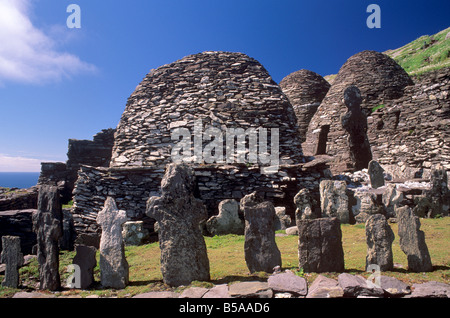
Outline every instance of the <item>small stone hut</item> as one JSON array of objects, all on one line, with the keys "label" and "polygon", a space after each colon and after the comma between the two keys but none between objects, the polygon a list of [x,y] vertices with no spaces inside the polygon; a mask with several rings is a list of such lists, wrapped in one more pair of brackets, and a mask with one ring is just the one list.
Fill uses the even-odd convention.
[{"label": "small stone hut", "polygon": [[306,138],[306,133],[311,119],[317,110],[328,91],[331,85],[321,76],[314,72],[303,69],[285,76],[279,84],[283,92],[287,96],[293,107],[296,115],[299,134],[299,137],[303,143]]}]

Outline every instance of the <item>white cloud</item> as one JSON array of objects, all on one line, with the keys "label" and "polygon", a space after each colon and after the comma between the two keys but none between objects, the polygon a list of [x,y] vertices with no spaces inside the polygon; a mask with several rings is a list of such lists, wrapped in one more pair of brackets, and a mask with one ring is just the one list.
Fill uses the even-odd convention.
[{"label": "white cloud", "polygon": [[[53,38],[33,25],[29,17],[30,11],[30,0],[0,0],[0,82],[7,80],[12,81],[30,83],[42,83],[55,81],[81,73],[86,72],[92,72],[96,70],[95,66],[82,61],[76,56],[72,54],[64,52],[59,52],[56,47],[58,40]],[[54,36],[54,32],[49,33]]]},{"label": "white cloud", "polygon": [[41,168],[41,162],[47,162],[49,161],[39,159],[22,157],[18,156],[11,156],[3,154],[0,154],[0,172],[40,172]]}]

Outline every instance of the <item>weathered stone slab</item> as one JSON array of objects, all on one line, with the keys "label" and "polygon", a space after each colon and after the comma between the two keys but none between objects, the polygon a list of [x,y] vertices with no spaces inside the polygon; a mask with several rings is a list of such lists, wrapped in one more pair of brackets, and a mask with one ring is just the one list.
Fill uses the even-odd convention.
[{"label": "weathered stone slab", "polygon": [[79,265],[80,271],[80,288],[85,289],[89,287],[94,281],[94,269],[97,264],[96,258],[96,254],[97,248],[90,246],[79,245],[75,245],[76,254],[73,260],[73,264]]},{"label": "weathered stone slab", "polygon": [[384,290],[387,297],[402,297],[411,293],[411,291],[410,286],[399,280],[393,277],[383,276],[385,275],[380,275],[380,285],[383,290]]},{"label": "weathered stone slab", "polygon": [[442,167],[437,167],[431,170],[431,179],[430,177],[431,189],[424,192],[431,202],[431,207],[427,217],[434,217],[438,215],[443,216],[448,216],[450,209],[450,191],[448,185],[448,180],[446,170]]},{"label": "weathered stone slab", "polygon": [[385,185],[384,174],[384,170],[378,162],[374,160],[369,161],[368,169],[369,179],[371,187],[376,189]]},{"label": "weathered stone slab", "polygon": [[97,222],[102,227],[102,233],[100,241],[100,260],[101,282],[102,286],[118,289],[122,289],[126,287],[129,281],[129,266],[125,257],[123,237],[122,236],[122,226],[127,220],[126,212],[117,208],[115,201],[112,197],[107,197],[103,210],[98,213]]},{"label": "weathered stone slab", "polygon": [[125,245],[132,245],[137,246],[145,244],[148,239],[150,234],[148,230],[144,228],[144,221],[128,221],[124,223],[122,233]]},{"label": "weathered stone slab", "polygon": [[450,285],[439,282],[431,281],[426,283],[418,284],[413,284],[411,288],[413,292],[409,295],[405,296],[405,298],[450,298]]},{"label": "weathered stone slab", "polygon": [[222,285],[217,285],[212,288],[204,294],[202,298],[230,298],[228,286],[227,284],[220,284]]},{"label": "weathered stone slab", "polygon": [[344,292],[342,288],[341,288],[336,280],[326,277],[322,275],[318,275],[314,281],[309,288],[306,298],[340,298],[344,296]]},{"label": "weathered stone slab", "polygon": [[397,190],[397,188],[395,184],[387,184],[383,193],[382,197],[382,201],[385,208],[387,218],[388,217],[396,217],[395,212],[395,208],[398,207],[403,200],[404,197],[402,192]]},{"label": "weathered stone slab", "polygon": [[297,193],[294,198],[294,203],[296,207],[295,215],[296,219],[312,219],[320,217],[320,210],[318,209],[318,205],[316,201],[313,197],[309,189],[304,188]]},{"label": "weathered stone slab", "polygon": [[274,220],[274,231],[282,230],[286,230],[287,228],[291,226],[292,221],[290,216],[286,214],[286,208],[284,207],[275,207],[275,211],[276,217]]},{"label": "weathered stone slab", "polygon": [[231,199],[227,199],[220,202],[218,207],[219,213],[217,216],[213,216],[206,221],[206,226],[209,233],[213,235],[218,235],[231,234],[244,235],[244,223],[239,217],[239,203],[235,200]]},{"label": "weathered stone slab", "polygon": [[207,211],[201,200],[194,198],[194,192],[195,184],[192,170],[189,166],[182,164],[171,164],[166,167],[166,172],[161,183],[161,197],[151,197],[147,203],[147,215],[157,220],[159,227],[158,233],[161,252],[161,270],[164,282],[170,286],[189,285],[193,280],[206,281],[210,279],[209,264],[205,242],[199,227],[199,223],[207,218]]},{"label": "weathered stone slab", "polygon": [[372,296],[379,297],[384,297],[384,290],[374,284],[369,282],[363,277],[359,275],[352,275],[347,273],[343,273],[338,276],[338,280],[339,286],[343,289],[344,293],[344,297]]},{"label": "weathered stone slab", "polygon": [[242,282],[229,285],[229,293],[230,297],[235,298],[272,298],[273,292],[269,286],[267,282]]},{"label": "weathered stone slab", "polygon": [[286,292],[291,293],[298,296],[305,296],[308,290],[307,283],[306,279],[302,277],[296,276],[293,272],[289,271],[285,271],[284,273],[279,273],[271,275],[268,279],[268,286],[275,292],[280,292],[282,293]]},{"label": "weathered stone slab", "polygon": [[408,265],[408,269],[415,272],[425,272],[432,271],[433,267],[427,245],[426,245],[424,232],[420,230],[420,220],[412,211],[409,207],[396,208],[396,212],[398,220],[398,231],[401,250],[407,255]]},{"label": "weathered stone slab", "polygon": [[320,190],[321,212],[321,217],[334,217],[338,218],[340,222],[345,224],[350,223],[350,214],[349,207],[348,196],[346,192],[347,186],[345,181],[324,180],[320,182],[319,192]]},{"label": "weathered stone slab", "polygon": [[61,285],[59,271],[59,241],[62,236],[62,206],[60,202],[60,195],[57,186],[40,185],[38,201],[38,211],[33,216],[33,229],[37,237],[37,252],[39,267],[39,271],[40,289],[47,289],[53,291],[60,289]]},{"label": "weathered stone slab", "polygon": [[344,272],[344,254],[342,246],[342,233],[340,227],[340,221],[336,218],[321,218],[312,220],[297,220],[298,233],[299,237],[299,266],[306,272]]},{"label": "weathered stone slab", "polygon": [[381,271],[389,271],[393,269],[393,259],[392,246],[395,236],[386,219],[383,215],[379,214],[371,215],[365,224],[366,240],[367,245],[366,268],[371,264],[375,264],[379,266]]},{"label": "weathered stone slab", "polygon": [[244,197],[241,201],[241,207],[243,207],[245,222],[245,242],[244,246],[246,263],[251,273],[261,271],[272,273],[274,267],[281,266],[281,254],[275,242],[275,234],[273,228],[273,223],[276,216],[274,207],[271,202],[265,201],[260,197],[255,192]]},{"label": "weathered stone slab", "polygon": [[209,289],[201,287],[191,287],[184,290],[179,297],[180,298],[202,298],[209,290]]},{"label": "weathered stone slab", "polygon": [[179,298],[180,294],[179,293],[164,291],[162,292],[151,292],[140,294],[138,294],[132,297],[133,298],[165,298],[163,299],[170,298]]},{"label": "weathered stone slab", "polygon": [[3,287],[18,288],[19,284],[19,268],[24,264],[24,258],[21,252],[20,238],[13,236],[2,236],[2,242],[1,263],[6,264],[5,276],[2,285]]},{"label": "weathered stone slab", "polygon": [[360,91],[356,86],[349,86],[344,92],[344,101],[348,111],[340,117],[342,126],[348,134],[348,145],[350,152],[350,158],[354,166],[355,171],[361,170],[368,167],[369,162],[372,160],[372,154],[369,141],[367,135],[367,131],[368,127],[367,122],[367,118],[361,110],[361,105],[362,99]]},{"label": "weathered stone slab", "polygon": [[15,293],[12,298],[52,298],[56,298],[56,296],[52,294],[49,294],[37,292],[17,292],[19,293]]}]

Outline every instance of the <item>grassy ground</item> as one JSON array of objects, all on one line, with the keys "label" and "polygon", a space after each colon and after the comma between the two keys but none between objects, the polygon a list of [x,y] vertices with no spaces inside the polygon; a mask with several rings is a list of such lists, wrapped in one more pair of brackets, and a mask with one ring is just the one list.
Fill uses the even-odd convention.
[{"label": "grassy ground", "polygon": [[429,71],[439,69],[445,67],[450,67],[450,38],[446,39],[446,35],[450,32],[450,27],[434,35],[430,36],[426,35],[419,38],[398,49],[390,50],[384,53],[390,56],[411,75],[419,75]]},{"label": "grassy ground", "polygon": [[[145,292],[170,290],[181,291],[184,287],[173,289],[163,283],[159,265],[160,250],[158,242],[146,245],[137,247],[126,247],[126,255],[130,268],[130,284],[123,290],[102,289],[99,283],[100,277],[100,270],[98,265],[95,270],[95,283],[90,290],[85,291],[73,290],[63,290],[56,295],[79,295],[83,297],[90,295],[128,297]],[[433,280],[442,282],[450,283],[450,217],[434,219],[421,219],[422,225],[421,229],[425,232],[426,240],[434,267],[433,272],[425,273],[412,273],[407,271],[407,260],[399,245],[397,224],[390,224],[396,236],[393,245],[394,262],[397,268],[393,271],[382,273],[388,276],[393,276],[409,284]],[[190,286],[199,286],[210,287],[217,284],[230,283],[238,281],[259,280],[268,278],[268,274],[262,273],[249,274],[244,257],[244,236],[228,235],[224,236],[205,237],[210,262],[211,282],[193,282]],[[346,272],[357,274],[368,277],[369,273],[364,272],[366,251],[365,232],[363,223],[355,225],[342,225],[343,239],[343,245],[345,256]],[[35,260],[28,265],[20,269],[22,284],[21,290],[0,287],[0,297],[11,297],[16,291],[32,291],[38,287],[38,268],[37,261]],[[277,244],[282,254],[283,268],[298,271],[298,263],[297,236],[276,237]],[[75,252],[61,252],[60,259],[61,280],[64,285],[68,276],[67,267],[71,263]],[[310,285],[319,274],[312,273],[303,274]],[[338,273],[324,273],[328,277],[337,278]]]}]

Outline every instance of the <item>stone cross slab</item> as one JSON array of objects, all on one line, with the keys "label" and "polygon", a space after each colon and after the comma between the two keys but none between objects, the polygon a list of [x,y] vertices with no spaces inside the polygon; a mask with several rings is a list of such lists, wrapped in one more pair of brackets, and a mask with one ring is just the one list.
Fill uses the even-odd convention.
[{"label": "stone cross slab", "polygon": [[206,281],[210,280],[209,261],[205,242],[198,224],[207,218],[207,211],[202,201],[194,197],[195,180],[192,169],[186,164],[171,164],[166,166],[166,172],[161,183],[161,197],[151,197],[147,202],[146,215],[157,220],[159,227],[159,242],[161,250],[161,270],[164,283],[172,286],[189,285],[193,280]]},{"label": "stone cross slab", "polygon": [[60,289],[61,285],[59,271],[59,241],[62,236],[62,209],[59,190],[56,186],[41,185],[39,190],[38,203],[38,210],[33,216],[33,229],[37,237],[37,256],[39,267],[40,289],[54,291]]},{"label": "stone cross slab", "polygon": [[115,201],[112,197],[108,197],[105,202],[104,208],[97,214],[97,223],[102,227],[102,232],[100,242],[100,260],[101,282],[102,286],[118,289],[122,289],[126,287],[129,281],[129,266],[125,257],[124,247],[124,243],[122,235],[122,226],[127,220],[126,212],[118,209]]},{"label": "stone cross slab", "polygon": [[15,236],[2,236],[2,242],[1,263],[6,264],[5,277],[2,283],[2,287],[18,288],[19,284],[19,274],[18,270],[23,264],[23,254],[21,253],[20,238]]}]

